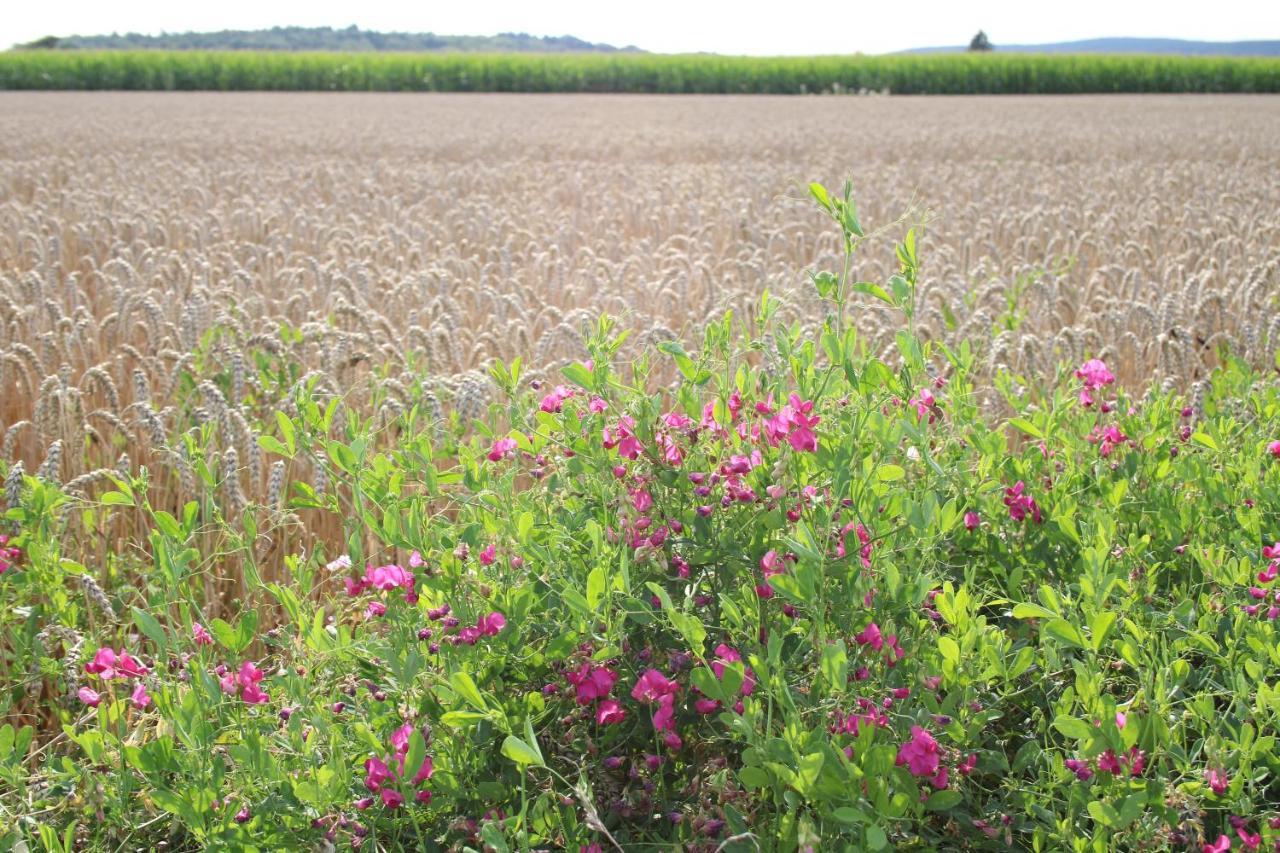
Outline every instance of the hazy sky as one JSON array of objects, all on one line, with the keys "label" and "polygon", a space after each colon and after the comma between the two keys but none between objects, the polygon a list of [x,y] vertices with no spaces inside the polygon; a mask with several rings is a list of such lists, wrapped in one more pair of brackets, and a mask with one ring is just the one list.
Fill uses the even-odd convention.
[{"label": "hazy sky", "polygon": [[1108,36],[1144,36],[1213,40],[1280,39],[1280,3],[1275,0],[1112,0],[918,0],[903,3],[848,0],[646,0],[624,3],[606,0],[308,0],[9,0],[0,19],[0,48],[48,35],[266,28],[275,25],[324,26],[481,35],[513,30],[542,35],[570,34],[589,40],[667,52],[706,51],[737,54],[879,53],[912,47],[963,44],[981,27],[995,43],[1031,43]]}]

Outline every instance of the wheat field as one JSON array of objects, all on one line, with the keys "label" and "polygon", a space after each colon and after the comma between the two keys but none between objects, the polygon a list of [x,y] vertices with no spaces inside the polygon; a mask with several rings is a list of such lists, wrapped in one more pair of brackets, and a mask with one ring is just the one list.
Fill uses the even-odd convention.
[{"label": "wheat field", "polygon": [[[783,317],[812,327],[821,317],[803,271],[835,263],[840,248],[814,214],[804,186],[851,179],[867,227],[925,212],[921,325],[932,339],[976,341],[991,372],[1006,366],[1030,383],[1089,354],[1105,357],[1126,386],[1191,386],[1224,348],[1259,362],[1280,342],[1280,101],[1264,96],[824,98],[502,95],[0,93],[0,457],[80,490],[106,480],[107,471],[150,465],[159,505],[179,505],[204,488],[217,488],[232,514],[249,504],[276,507],[287,484],[313,475],[274,463],[257,442],[300,384],[343,399],[345,413],[391,419],[415,404],[438,418],[477,415],[489,395],[487,365],[522,355],[534,379],[583,354],[581,332],[602,311],[635,330],[632,350],[659,339],[693,340],[701,322],[731,309],[747,317],[766,288],[784,302]],[[856,317],[864,339],[894,359],[891,317],[868,304]],[[861,277],[883,281],[885,252],[869,252]]]}]

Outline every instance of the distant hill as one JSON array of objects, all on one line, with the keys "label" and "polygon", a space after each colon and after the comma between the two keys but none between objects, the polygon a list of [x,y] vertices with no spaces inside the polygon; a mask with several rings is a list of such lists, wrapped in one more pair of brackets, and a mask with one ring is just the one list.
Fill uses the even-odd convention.
[{"label": "distant hill", "polygon": [[122,50],[145,49],[170,50],[263,50],[286,51],[409,52],[534,52],[551,53],[574,52],[589,53],[644,52],[634,46],[619,47],[585,41],[572,36],[540,37],[522,33],[502,33],[495,36],[459,36],[430,33],[378,32],[352,26],[344,29],[325,27],[276,27],[265,30],[228,30],[200,33],[193,32],[147,35],[135,33],[87,36],[48,37],[16,47],[20,49],[63,49]]},{"label": "distant hill", "polygon": [[[1280,56],[1280,40],[1223,42],[1195,41],[1160,38],[1115,37],[1042,44],[1005,44],[994,41],[994,49],[999,52],[1044,53],[1098,53],[1203,56]],[[964,46],[918,48],[902,52],[912,54],[961,52],[967,50]]]}]

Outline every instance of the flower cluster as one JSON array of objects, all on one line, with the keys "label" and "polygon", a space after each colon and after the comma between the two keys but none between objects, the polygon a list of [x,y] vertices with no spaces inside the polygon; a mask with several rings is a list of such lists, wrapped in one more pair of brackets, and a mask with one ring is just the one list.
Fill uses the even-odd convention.
[{"label": "flower cluster", "polygon": [[[152,702],[151,698],[142,679],[149,674],[150,670],[147,666],[123,650],[118,652],[108,647],[102,647],[96,652],[94,658],[84,666],[85,673],[96,675],[105,682],[116,680],[137,679],[130,696],[130,702],[135,708],[144,709]],[[77,693],[79,699],[88,707],[97,707],[101,701],[101,694],[87,686],[82,686]]]}]

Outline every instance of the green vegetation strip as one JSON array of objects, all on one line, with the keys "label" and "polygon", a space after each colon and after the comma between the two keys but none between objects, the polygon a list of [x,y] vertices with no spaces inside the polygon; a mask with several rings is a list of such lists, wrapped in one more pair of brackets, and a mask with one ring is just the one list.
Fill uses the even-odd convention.
[{"label": "green vegetation strip", "polygon": [[1280,93],[1280,59],[1078,55],[1060,56],[1000,55],[774,57],[770,58],[685,55],[386,54],[150,51],[22,51],[0,54],[0,89],[537,92],[796,94],[886,89],[895,94],[1063,94],[1086,93]]}]

